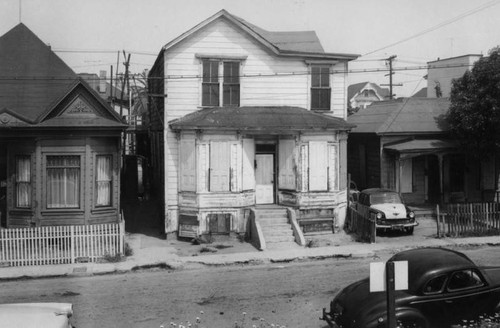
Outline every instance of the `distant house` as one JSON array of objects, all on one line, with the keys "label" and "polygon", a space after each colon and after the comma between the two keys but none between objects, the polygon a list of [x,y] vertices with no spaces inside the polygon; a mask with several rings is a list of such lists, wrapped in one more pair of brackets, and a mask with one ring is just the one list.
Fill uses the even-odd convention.
[{"label": "distant house", "polygon": [[374,83],[368,82],[363,82],[355,84],[349,85],[348,90],[348,96],[347,96],[349,107],[353,109],[358,108],[365,108],[374,102],[385,100],[389,99],[389,89],[381,87]]},{"label": "distant house", "polygon": [[[187,225],[195,235],[225,233],[243,234],[247,231],[247,221],[251,211],[266,208],[287,212],[286,208],[292,209],[304,233],[325,228],[331,232],[346,199],[347,134],[352,126],[346,123],[346,75],[333,73],[339,70],[344,71],[349,61],[355,59],[356,55],[324,52],[315,32],[269,32],[227,12],[222,10],[171,41],[162,48],[149,76],[151,97],[149,104],[152,137],[154,181],[164,198],[165,214],[165,231],[169,234],[180,233]],[[270,217],[280,220],[276,213]]]},{"label": "distant house", "polygon": [[421,98],[415,97],[375,103],[368,108],[361,110],[349,117],[348,122],[357,126],[349,134],[348,155],[348,169],[352,179],[359,188],[382,187],[396,190],[403,194],[407,202],[414,204],[433,204],[445,202],[475,201],[492,200],[495,194],[495,172],[497,168],[494,160],[478,162],[470,159],[458,149],[458,145],[448,134],[446,124],[443,120],[443,115],[447,113],[449,106],[449,99]]},{"label": "distant house", "polygon": [[0,84],[0,203],[1,225],[8,228],[56,225],[82,225],[100,223],[118,222],[120,213],[119,189],[120,151],[120,134],[127,127],[108,104],[86,83],[81,79],[46,45],[31,31],[21,23],[0,37],[0,75],[9,79]]}]

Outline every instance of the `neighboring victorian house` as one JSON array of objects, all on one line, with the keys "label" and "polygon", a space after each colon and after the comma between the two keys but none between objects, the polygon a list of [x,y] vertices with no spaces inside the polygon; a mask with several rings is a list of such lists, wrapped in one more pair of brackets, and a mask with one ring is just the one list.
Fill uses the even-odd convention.
[{"label": "neighboring victorian house", "polygon": [[152,163],[155,170],[155,178],[165,199],[165,231],[173,234],[187,221],[194,234],[221,233],[246,233],[248,213],[262,205],[273,208],[290,207],[305,231],[326,228],[331,232],[336,213],[346,200],[346,163],[347,134],[351,127],[346,121],[346,76],[348,61],[355,59],[356,55],[324,52],[315,32],[268,32],[222,10],[168,43],[162,49],[149,75],[151,99],[150,106],[152,141],[154,150]]},{"label": "neighboring victorian house", "polygon": [[126,126],[108,104],[70,69],[58,56],[31,31],[21,23],[0,37],[0,71],[3,81],[0,85],[0,198],[1,226],[7,228],[55,225],[81,225],[101,223],[118,222],[120,214],[119,207],[120,134]]},{"label": "neighboring victorian house", "polygon": [[365,108],[374,102],[385,100],[389,99],[389,89],[381,87],[374,83],[368,82],[363,82],[355,84],[349,85],[348,90],[348,95],[347,97],[349,108],[355,109],[360,108]]},{"label": "neighboring victorian house", "polygon": [[[417,204],[469,201],[483,201],[492,200],[495,194],[495,160],[476,162],[471,160],[459,150],[457,142],[450,139],[446,123],[442,118],[448,111],[450,103],[448,98],[439,98],[413,97],[375,103],[349,117],[348,122],[357,126],[349,134],[348,157],[348,169],[352,179],[360,189],[372,187],[381,187],[393,189],[402,193],[408,203]],[[450,79],[459,77],[465,72],[464,67],[470,68],[469,64],[454,65],[454,69],[461,68],[457,76],[452,76],[450,68],[444,59],[439,66],[433,62],[429,69],[429,77],[435,77],[442,87],[442,95],[449,96],[450,82],[445,82],[444,75]]]}]

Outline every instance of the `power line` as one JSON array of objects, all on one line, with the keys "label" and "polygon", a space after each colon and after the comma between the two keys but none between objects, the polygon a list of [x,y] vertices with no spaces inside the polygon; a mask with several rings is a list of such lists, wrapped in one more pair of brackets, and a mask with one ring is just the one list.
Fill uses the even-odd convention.
[{"label": "power line", "polygon": [[381,48],[368,52],[361,56],[369,55],[394,46],[418,37],[450,24],[461,19],[493,6],[499,4],[500,0],[494,0],[461,14],[453,18],[438,24],[430,28],[428,28],[422,31],[405,38],[399,41],[390,44]]},{"label": "power line", "polygon": [[[33,81],[60,81],[75,80],[79,78],[73,76],[61,77],[32,76],[0,76],[0,81],[24,81],[28,80]],[[416,66],[392,67],[392,72],[402,72],[420,70],[445,69],[450,68],[471,67],[475,64],[454,64],[452,65],[426,65]],[[265,73],[243,74],[238,77],[241,78],[250,78],[273,77],[301,76],[306,75],[311,75],[311,72],[305,71],[298,71],[296,72],[272,73]],[[370,68],[366,69],[333,70],[331,74],[347,74],[370,73],[376,73],[389,72],[389,68]],[[196,80],[204,78],[201,74],[191,75],[186,75],[168,75],[164,77],[149,77],[149,79],[178,80]],[[99,77],[92,79],[86,79],[86,81],[100,81]],[[140,76],[142,75],[138,73],[128,75]]]}]

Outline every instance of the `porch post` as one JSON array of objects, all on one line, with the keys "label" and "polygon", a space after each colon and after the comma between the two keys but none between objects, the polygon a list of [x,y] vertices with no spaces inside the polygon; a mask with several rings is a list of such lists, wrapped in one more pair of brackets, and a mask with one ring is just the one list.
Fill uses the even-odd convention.
[{"label": "porch post", "polygon": [[439,177],[440,181],[439,180],[440,186],[440,203],[443,204],[444,204],[444,176],[443,159],[443,155],[441,154],[437,154],[438,160],[439,173]]}]

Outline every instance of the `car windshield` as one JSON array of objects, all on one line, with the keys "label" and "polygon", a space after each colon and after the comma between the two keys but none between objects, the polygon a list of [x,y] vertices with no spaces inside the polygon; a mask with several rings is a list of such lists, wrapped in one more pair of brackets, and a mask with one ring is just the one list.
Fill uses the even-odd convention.
[{"label": "car windshield", "polygon": [[372,194],[370,197],[370,204],[374,204],[393,203],[402,203],[400,196],[396,193],[394,192],[381,192],[383,193]]}]

